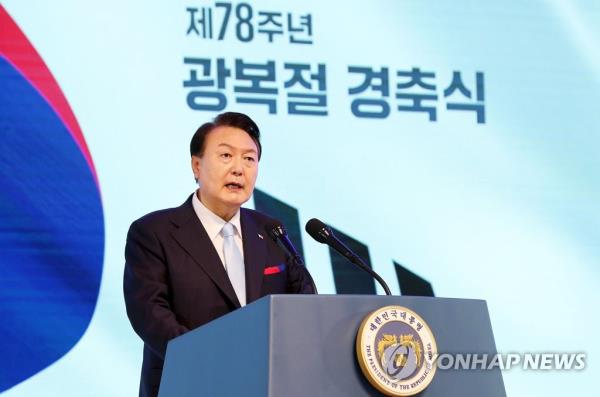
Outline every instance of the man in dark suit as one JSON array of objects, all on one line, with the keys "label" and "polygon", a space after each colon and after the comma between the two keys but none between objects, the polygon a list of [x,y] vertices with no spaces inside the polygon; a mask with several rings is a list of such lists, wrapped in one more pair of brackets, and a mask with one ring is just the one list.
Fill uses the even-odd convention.
[{"label": "man in dark suit", "polygon": [[128,234],[125,255],[124,293],[128,316],[135,331],[145,342],[139,396],[156,396],[158,392],[167,342],[174,338],[266,295],[277,293],[315,293],[314,283],[307,270],[291,261],[269,236],[264,227],[272,220],[261,213],[240,207],[251,197],[257,175],[261,150],[258,127],[247,115],[229,112],[217,116],[214,121],[203,125],[194,134],[190,146],[192,169],[200,188],[181,206],[151,213],[132,223]]}]

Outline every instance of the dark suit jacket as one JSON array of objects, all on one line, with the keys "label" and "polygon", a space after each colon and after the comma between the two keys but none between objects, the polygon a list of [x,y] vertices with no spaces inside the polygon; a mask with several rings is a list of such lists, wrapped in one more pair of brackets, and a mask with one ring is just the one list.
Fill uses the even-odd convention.
[{"label": "dark suit jacket", "polygon": [[[144,350],[140,389],[140,396],[156,396],[158,392],[167,342],[175,337],[239,308],[240,304],[219,256],[194,210],[191,196],[182,206],[151,213],[134,222],[129,229],[125,251],[124,293],[127,313],[134,330],[144,340]],[[315,293],[311,276],[305,268],[286,260],[285,254],[268,235],[263,226],[270,218],[256,211],[242,208],[240,216],[243,240],[247,298],[248,304],[268,294],[295,293]],[[264,268],[286,263],[285,269],[279,273],[264,275]]]}]

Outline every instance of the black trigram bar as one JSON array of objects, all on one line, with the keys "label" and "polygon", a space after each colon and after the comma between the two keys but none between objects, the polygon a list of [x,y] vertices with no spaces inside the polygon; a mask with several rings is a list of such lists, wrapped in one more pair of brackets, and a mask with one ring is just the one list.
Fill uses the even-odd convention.
[{"label": "black trigram bar", "polygon": [[[330,247],[329,249],[336,290],[337,294],[376,294],[375,280],[368,274],[350,262],[345,258]],[[367,266],[372,267],[368,247],[364,244],[346,235],[340,231],[332,228],[334,234],[354,252],[363,259]]]},{"label": "black trigram bar", "polygon": [[429,296],[433,298],[434,294],[431,283],[394,261],[394,265],[400,287],[401,295],[410,296]]},{"label": "black trigram bar", "polygon": [[277,199],[258,189],[254,189],[254,202],[256,210],[257,210],[281,221],[284,225],[287,231],[289,238],[296,248],[301,257],[304,259],[303,247],[302,243],[301,232],[299,221],[299,214],[297,209]]}]

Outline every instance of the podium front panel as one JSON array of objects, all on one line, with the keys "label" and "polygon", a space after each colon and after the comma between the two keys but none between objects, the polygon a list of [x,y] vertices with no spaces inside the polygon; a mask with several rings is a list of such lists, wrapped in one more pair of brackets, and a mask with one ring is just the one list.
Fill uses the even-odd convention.
[{"label": "podium front panel", "polygon": [[[470,353],[494,355],[496,350],[486,303],[480,300],[415,297],[343,295],[320,296],[302,295],[271,295],[175,339],[169,343],[159,397],[212,396],[303,397],[308,396],[348,397],[383,396],[365,378],[356,359],[355,342],[360,323],[370,313],[384,306],[395,305],[403,306],[419,314],[429,326],[435,337],[438,353]],[[437,370],[431,384],[418,395],[425,397],[471,396],[506,397],[500,369],[490,370]]]}]

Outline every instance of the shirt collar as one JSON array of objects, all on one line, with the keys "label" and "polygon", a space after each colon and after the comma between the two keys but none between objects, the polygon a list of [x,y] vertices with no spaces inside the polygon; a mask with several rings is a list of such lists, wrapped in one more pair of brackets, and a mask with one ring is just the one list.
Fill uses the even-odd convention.
[{"label": "shirt collar", "polygon": [[[192,202],[194,210],[205,229],[212,242],[219,235],[223,227],[227,222],[207,208],[199,199],[196,191],[193,195]],[[240,213],[239,208],[238,210],[229,222],[233,225],[237,235],[242,236],[241,232]]]}]

